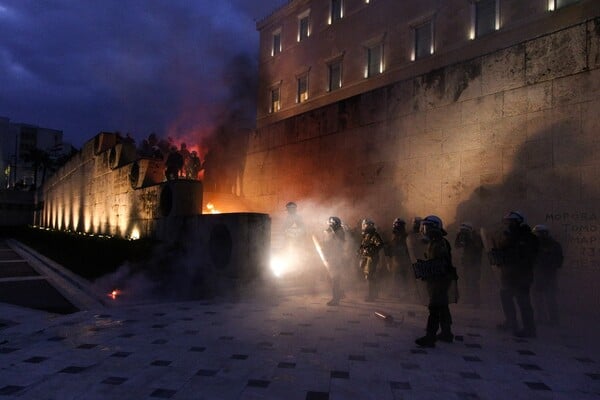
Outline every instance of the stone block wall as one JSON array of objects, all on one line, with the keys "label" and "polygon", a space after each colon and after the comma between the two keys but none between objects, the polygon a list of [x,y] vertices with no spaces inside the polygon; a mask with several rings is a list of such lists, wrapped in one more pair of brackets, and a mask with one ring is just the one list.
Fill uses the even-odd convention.
[{"label": "stone block wall", "polygon": [[[112,140],[110,134],[102,133],[86,143],[81,151],[47,181],[43,189],[44,207],[36,217],[38,225],[59,230],[68,230],[90,234],[100,234],[130,238],[136,238],[156,235],[156,224],[159,219],[171,216],[183,217],[201,214],[202,204],[202,182],[188,180],[164,182],[164,166],[159,160],[141,159],[131,162],[127,151],[114,153],[121,145]],[[128,160],[120,160],[120,156],[127,156]],[[132,180],[132,174],[137,178]]]},{"label": "stone block wall", "polygon": [[470,60],[443,68],[366,93],[260,128],[251,135],[244,178],[244,192],[256,211],[274,214],[274,233],[286,202],[294,200],[320,230],[328,215],[338,215],[352,225],[361,217],[372,217],[383,231],[388,231],[394,218],[437,214],[444,220],[452,238],[460,221],[470,221],[476,226],[496,227],[505,211],[514,209],[524,211],[531,225],[546,224],[565,249],[566,257],[564,278],[574,293],[571,304],[600,304],[595,284],[600,276],[600,128],[600,18],[592,20]]}]

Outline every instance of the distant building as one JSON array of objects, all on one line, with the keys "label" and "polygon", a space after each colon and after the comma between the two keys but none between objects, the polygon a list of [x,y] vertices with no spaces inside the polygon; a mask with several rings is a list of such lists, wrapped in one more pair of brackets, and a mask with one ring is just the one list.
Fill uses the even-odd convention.
[{"label": "distant building", "polygon": [[[63,131],[40,127],[31,124],[10,122],[9,118],[0,117],[0,165],[2,173],[0,177],[0,188],[18,188],[29,189],[34,186],[39,187],[44,179],[44,174],[48,174],[49,163],[71,153],[72,148],[70,144],[63,142]],[[39,159],[47,156],[47,160]]]}]

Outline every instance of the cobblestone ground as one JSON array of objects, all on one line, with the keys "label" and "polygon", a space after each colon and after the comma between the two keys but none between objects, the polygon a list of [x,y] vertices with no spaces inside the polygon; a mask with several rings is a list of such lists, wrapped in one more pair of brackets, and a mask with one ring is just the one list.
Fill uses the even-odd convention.
[{"label": "cobblestone ground", "polygon": [[[426,317],[426,307],[385,297],[375,303],[365,303],[357,292],[349,293],[338,307],[329,307],[325,304],[329,298],[324,290],[310,295],[298,290],[278,289],[261,296],[249,296],[239,301],[184,302],[164,304],[108,305],[66,315],[55,314],[0,303],[0,397],[35,399],[311,399],[600,399],[600,347],[593,339],[597,333],[575,328],[565,322],[561,328],[540,328],[537,339],[517,339],[494,328],[500,315],[486,308],[476,309],[458,305],[452,307],[456,340],[453,344],[440,343],[433,349],[418,349],[413,340],[422,335]],[[375,315],[376,310],[393,316],[393,322],[386,322]]]}]

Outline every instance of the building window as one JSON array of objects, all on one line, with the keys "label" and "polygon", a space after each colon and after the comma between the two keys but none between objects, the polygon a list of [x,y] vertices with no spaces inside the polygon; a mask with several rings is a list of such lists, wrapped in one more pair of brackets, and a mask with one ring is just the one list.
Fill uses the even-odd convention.
[{"label": "building window", "polygon": [[328,87],[329,91],[333,91],[341,88],[342,84],[342,61],[338,60],[333,62],[328,65],[329,76]]},{"label": "building window", "polygon": [[272,113],[280,111],[281,107],[280,94],[280,87],[278,86],[270,89],[270,101],[269,112]]},{"label": "building window", "polygon": [[580,0],[549,0],[548,5],[548,9],[551,11],[573,4],[579,1]]},{"label": "building window", "polygon": [[271,55],[274,56],[280,53],[282,49],[281,44],[281,30],[278,30],[273,33],[272,38],[272,48]]},{"label": "building window", "polygon": [[499,9],[499,0],[478,0],[472,4],[472,26],[470,34],[470,39],[474,39],[499,29],[500,28]]},{"label": "building window", "polygon": [[308,99],[308,74],[300,75],[297,79],[297,100],[296,98],[297,103],[301,103],[307,101]]},{"label": "building window", "polygon": [[419,59],[423,58],[434,53],[433,30],[433,22],[430,20],[414,28],[414,46],[413,51],[412,60]]},{"label": "building window", "polygon": [[333,23],[334,22],[343,18],[343,0],[330,0],[330,9],[329,24]]},{"label": "building window", "polygon": [[383,72],[383,43],[378,44],[367,48],[367,65],[365,73],[366,78],[379,74]]},{"label": "building window", "polygon": [[310,36],[309,17],[309,13],[307,12],[298,17],[298,42],[302,41]]}]

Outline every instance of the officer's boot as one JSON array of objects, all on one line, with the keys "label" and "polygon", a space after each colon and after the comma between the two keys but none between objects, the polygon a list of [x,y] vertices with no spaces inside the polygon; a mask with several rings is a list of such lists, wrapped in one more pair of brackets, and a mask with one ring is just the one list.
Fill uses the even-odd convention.
[{"label": "officer's boot", "polygon": [[429,315],[427,323],[426,331],[426,335],[422,337],[415,340],[415,342],[418,346],[425,347],[435,347],[436,335],[440,322],[439,314],[439,310],[435,307],[429,306]]}]

